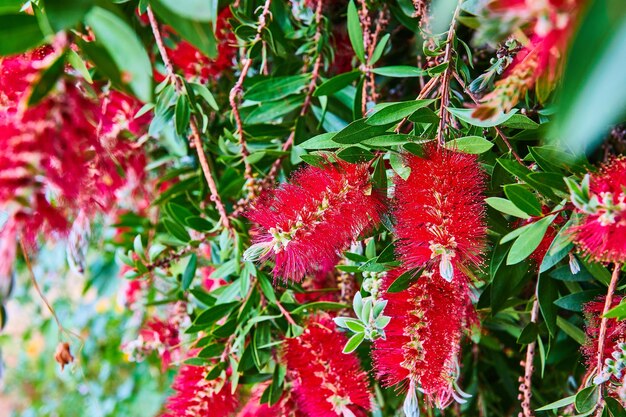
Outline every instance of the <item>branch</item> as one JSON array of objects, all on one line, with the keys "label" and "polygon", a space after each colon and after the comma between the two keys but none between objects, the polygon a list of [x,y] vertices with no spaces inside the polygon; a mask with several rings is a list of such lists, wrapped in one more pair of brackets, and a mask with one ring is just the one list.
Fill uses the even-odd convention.
[{"label": "branch", "polygon": [[[244,64],[238,79],[229,94],[229,101],[235,120],[236,127],[240,145],[242,157],[244,162],[245,170],[244,174],[246,179],[252,179],[252,168],[248,160],[249,153],[245,139],[243,124],[239,108],[239,104],[243,91],[243,83],[250,69],[253,59],[249,57],[244,59]],[[267,18],[270,13],[269,8],[271,4],[271,0],[266,0],[259,18],[259,24],[256,35],[251,44],[253,45],[262,40],[262,33],[267,25]]]},{"label": "branch", "polygon": [[600,326],[598,339],[597,362],[597,372],[600,373],[603,367],[603,354],[606,335],[607,319],[605,316],[611,307],[615,289],[620,276],[621,264],[617,263],[616,262],[612,275],[610,283],[608,288],[602,315]]},{"label": "branch", "polygon": [[442,147],[445,145],[444,130],[447,125],[449,116],[447,108],[449,104],[449,86],[452,75],[455,71],[452,62],[453,43],[455,32],[456,21],[460,10],[460,1],[459,1],[454,12],[447,37],[443,63],[449,63],[442,76],[440,91],[441,97],[440,120],[437,133],[437,141],[439,146]]},{"label": "branch", "polygon": [[[532,417],[534,416],[532,408],[530,406],[530,402],[532,395],[532,376],[534,369],[533,363],[536,345],[536,341],[534,341],[527,346],[526,357],[521,363],[524,367],[524,376],[520,378],[520,384],[519,388],[520,394],[517,398],[521,400],[521,405],[523,413],[523,417]],[[539,307],[537,289],[535,292],[535,300],[534,300],[531,312],[531,323],[537,323]]]},{"label": "branch", "polygon": [[[513,148],[510,142],[499,127],[494,126],[494,128],[499,136],[500,136],[507,147],[516,160],[521,164],[524,165],[524,162]],[[457,73],[453,73],[455,78],[460,85],[464,91],[472,100],[475,104],[479,104],[479,100],[476,95],[469,91],[469,90],[463,81]]]},{"label": "branch", "polygon": [[[190,123],[192,143],[196,150],[201,167],[209,188],[211,196],[210,198],[214,203],[219,214],[223,226],[230,231],[233,232],[225,207],[218,193],[216,183],[214,179],[205,153],[204,152],[199,128],[194,118],[190,118]],[[179,94],[184,92],[184,87],[181,81],[175,74],[173,66],[170,60],[163,42],[156,19],[150,6],[147,6],[147,12],[153,34],[160,54],[167,72],[167,77],[172,79],[175,89]]]}]

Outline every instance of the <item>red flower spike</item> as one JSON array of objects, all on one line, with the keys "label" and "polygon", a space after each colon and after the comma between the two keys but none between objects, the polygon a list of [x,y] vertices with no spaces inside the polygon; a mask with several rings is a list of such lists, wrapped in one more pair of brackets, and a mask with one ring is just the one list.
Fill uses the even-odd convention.
[{"label": "red flower spike", "polygon": [[[586,327],[585,325],[586,342],[582,349],[583,354],[586,360],[587,369],[591,370],[597,367],[598,343],[598,338],[600,327],[606,296],[602,296],[596,300],[586,303],[584,308]],[[612,354],[616,349],[618,343],[626,341],[626,322],[620,321],[614,318],[608,318],[606,324],[606,329],[604,347],[603,358],[612,358]],[[611,304],[611,308],[615,307],[620,304],[622,297],[614,296]]]},{"label": "red flower spike", "polygon": [[[160,417],[202,417],[206,416],[217,417],[223,417],[232,416],[238,406],[238,399],[236,394],[232,394],[230,384],[222,377],[212,380],[206,380],[209,368],[201,366],[182,365],[171,387],[177,392],[168,399],[166,405],[167,411]],[[190,352],[192,357],[196,352]]]},{"label": "red flower spike", "polygon": [[624,189],[626,185],[626,157],[619,157],[611,160],[602,166],[598,172],[590,175],[589,191],[592,199],[596,199],[598,206],[593,212],[585,214],[581,223],[571,229],[575,242],[580,250],[595,261],[620,263],[626,261],[626,193]]},{"label": "red flower spike", "polygon": [[361,368],[359,361],[354,354],[341,354],[348,339],[339,332],[331,318],[327,316],[318,316],[309,322],[300,336],[296,338],[285,339],[284,359],[289,373],[293,379],[296,401],[300,410],[309,417],[342,417],[367,416],[366,410],[370,410],[371,393],[366,374]]},{"label": "red flower spike", "polygon": [[[459,370],[458,357],[463,332],[473,320],[474,316],[466,280],[462,274],[457,271],[450,283],[444,280],[436,273],[422,275],[415,284],[406,290],[396,293],[383,293],[382,298],[389,301],[384,313],[392,318],[389,324],[385,329],[386,337],[375,340],[372,355],[377,376],[385,386],[396,386],[403,391],[407,391],[408,399],[414,398],[416,386],[420,388],[429,402],[443,409],[454,399],[464,402],[461,397],[465,396],[456,385]],[[395,271],[386,277],[382,287],[387,288],[400,275],[401,271]]]},{"label": "red flower spike", "polygon": [[245,257],[250,260],[264,260],[271,259],[275,261],[274,278],[281,277],[285,280],[301,281],[305,274],[322,274],[331,270],[339,259],[341,251],[346,249],[363,231],[375,226],[379,221],[384,207],[381,197],[372,189],[367,166],[363,164],[350,164],[341,162],[336,166],[329,163],[322,167],[307,166],[292,175],[290,183],[286,183],[272,192],[267,192],[259,197],[253,204],[246,216],[257,225],[255,242],[246,252]]},{"label": "red flower spike", "polygon": [[266,404],[261,404],[260,401],[263,393],[267,388],[269,384],[260,384],[253,389],[251,398],[247,401],[245,406],[237,415],[237,417],[309,417],[300,410],[299,410],[292,393],[288,391],[284,391],[282,396],[277,403],[273,405]]},{"label": "red flower spike", "polygon": [[396,183],[396,234],[400,240],[398,247],[401,259],[407,269],[428,267],[439,264],[440,275],[448,281],[452,280],[453,272],[460,266],[478,266],[482,261],[482,252],[485,246],[486,233],[484,199],[485,175],[480,167],[476,156],[438,148],[433,145],[425,147],[425,156],[406,155],[406,162],[412,173],[407,180],[398,179]]}]

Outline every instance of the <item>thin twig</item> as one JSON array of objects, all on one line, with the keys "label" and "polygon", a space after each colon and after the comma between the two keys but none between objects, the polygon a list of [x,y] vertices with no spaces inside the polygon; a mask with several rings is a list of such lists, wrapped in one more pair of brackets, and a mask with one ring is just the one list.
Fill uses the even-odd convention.
[{"label": "thin twig", "polygon": [[615,264],[610,283],[609,284],[602,314],[598,338],[597,361],[597,372],[600,373],[603,367],[603,354],[606,335],[607,319],[605,316],[611,307],[615,289],[620,276],[621,264]]},{"label": "thin twig", "polygon": [[[196,150],[201,167],[209,188],[211,196],[210,198],[214,203],[219,214],[222,225],[232,233],[233,231],[224,205],[219,195],[216,184],[210,169],[209,163],[203,148],[200,131],[193,116],[190,120],[191,135],[192,143]],[[184,93],[184,87],[181,81],[176,75],[161,36],[157,21],[150,6],[148,7],[147,12],[154,38],[156,43],[167,73],[167,77],[171,79],[178,93]]]},{"label": "thin twig", "polygon": [[275,304],[279,309],[289,324],[295,326],[297,325],[293,318],[292,318],[290,314],[278,300],[276,300]]},{"label": "thin twig", "polygon": [[460,6],[461,2],[459,1],[455,9],[447,37],[443,63],[448,63],[447,67],[442,75],[440,93],[441,97],[440,120],[437,133],[437,142],[440,147],[444,147],[445,143],[444,131],[447,125],[449,114],[447,108],[449,104],[449,88],[452,74],[455,73],[452,58],[456,21],[460,10]]},{"label": "thin twig", "polygon": [[[248,160],[249,153],[244,134],[243,122],[241,116],[239,108],[239,104],[243,91],[243,84],[252,64],[252,58],[248,57],[243,60],[244,63],[237,81],[229,93],[229,102],[235,119],[236,129],[239,136],[239,141],[241,148],[241,152],[245,168],[244,174],[246,179],[252,179],[252,168]],[[262,33],[266,28],[268,21],[268,17],[270,13],[269,9],[271,4],[271,0],[266,0],[259,17],[259,23],[255,37],[251,42],[252,46],[262,40]]]},{"label": "thin twig", "polygon": [[[532,417],[534,416],[532,408],[530,406],[530,402],[532,395],[532,375],[534,371],[534,367],[533,364],[536,346],[536,341],[532,341],[527,347],[525,360],[522,363],[524,367],[524,376],[520,378],[520,387],[519,385],[521,405],[524,417]],[[535,292],[535,299],[532,306],[531,315],[531,323],[537,323],[539,308],[537,289]]]},{"label": "thin twig", "polygon": [[44,294],[39,285],[33,270],[27,250],[25,245],[23,239],[19,240],[23,256],[29,272],[31,282],[41,300],[42,300],[46,307],[53,317],[56,323],[60,333],[66,333],[71,335],[82,341],[83,340],[81,336],[74,332],[65,328],[62,324],[53,307],[47,298]]},{"label": "thin twig", "polygon": [[[494,126],[494,128],[499,136],[500,136],[507,147],[516,160],[521,164],[524,165],[523,161],[514,149],[511,144],[508,138],[502,131],[498,126]],[[467,87],[461,78],[457,73],[454,73],[454,77],[460,85],[464,91],[472,100],[475,104],[479,104],[479,98],[473,94]]]}]

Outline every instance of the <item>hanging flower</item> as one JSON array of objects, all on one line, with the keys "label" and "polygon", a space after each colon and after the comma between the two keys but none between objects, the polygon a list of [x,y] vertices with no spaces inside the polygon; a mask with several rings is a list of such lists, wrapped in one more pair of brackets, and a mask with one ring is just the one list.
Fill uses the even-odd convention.
[{"label": "hanging flower", "polygon": [[488,119],[500,112],[508,112],[517,104],[520,98],[542,78],[546,79],[544,84],[551,88],[556,83],[571,35],[576,23],[578,12],[584,4],[585,0],[551,0],[545,1],[523,0],[493,0],[486,9],[486,16],[481,17],[486,31],[508,29],[512,32],[521,28],[529,39],[523,49],[519,52],[501,80],[495,83],[495,88],[481,100],[481,104],[475,109],[473,116],[480,119]]},{"label": "hanging flower", "polygon": [[322,167],[307,166],[293,175],[290,182],[271,192],[267,192],[254,202],[246,217],[258,225],[253,245],[246,251],[245,258],[249,260],[262,260],[273,259],[275,263],[274,278],[282,277],[285,281],[291,279],[299,282],[305,274],[322,273],[330,271],[339,259],[341,251],[345,250],[364,230],[371,228],[378,223],[383,206],[381,197],[372,189],[367,166],[363,164],[340,163],[336,166],[328,163]]},{"label": "hanging flower", "polygon": [[[610,318],[606,320],[606,331],[604,339],[602,356],[604,359],[604,368],[597,371],[598,349],[598,340],[600,328],[606,297],[604,296],[594,301],[588,302],[584,307],[586,323],[585,329],[586,333],[586,344],[581,348],[586,359],[587,368],[595,371],[594,383],[601,383],[609,381],[618,385],[621,385],[626,374],[624,371],[626,368],[626,323],[614,318]],[[614,297],[611,303],[611,309],[621,303],[621,297]],[[609,388],[615,388],[610,383]]]},{"label": "hanging flower", "polygon": [[585,181],[586,201],[579,201],[573,194],[573,202],[576,206],[578,212],[582,214],[582,218],[579,224],[571,229],[574,240],[580,250],[595,261],[600,262],[624,262],[626,258],[626,195],[624,191],[626,184],[626,158],[619,157],[611,160],[602,166],[598,172],[588,176]]},{"label": "hanging flower", "polygon": [[385,330],[386,337],[375,340],[372,355],[377,376],[388,387],[394,386],[407,394],[404,408],[407,416],[417,415],[417,404],[416,389],[420,389],[428,401],[440,408],[445,408],[453,399],[463,403],[468,395],[462,392],[456,383],[459,375],[459,360],[460,344],[463,333],[474,317],[465,276],[456,271],[452,281],[442,280],[438,272],[421,274],[416,284],[401,292],[389,293],[385,291],[403,271],[393,271],[384,280],[382,298],[388,302],[384,313],[392,318]]},{"label": "hanging flower", "polygon": [[[168,398],[166,405],[167,411],[160,417],[199,417],[203,416],[220,417],[232,416],[238,406],[238,399],[236,394],[232,394],[230,383],[226,381],[225,374],[216,379],[206,380],[210,368],[203,366],[186,365],[181,366],[174,380],[172,387],[176,392]],[[191,351],[190,357],[194,356],[198,351]]]},{"label": "hanging flower", "polygon": [[345,417],[366,416],[366,411],[370,409],[371,393],[366,374],[361,368],[359,361],[353,354],[346,355],[340,354],[348,339],[343,334],[339,333],[333,321],[327,316],[320,316],[311,319],[300,336],[296,338],[285,339],[284,359],[289,373],[292,377],[298,408],[309,417],[328,417],[341,416]]},{"label": "hanging flower", "polygon": [[480,167],[476,156],[438,148],[433,145],[425,148],[425,156],[406,155],[406,162],[411,171],[407,180],[398,179],[396,183],[396,208],[394,212],[397,221],[396,234],[400,240],[398,246],[400,257],[407,269],[427,267],[438,264],[440,276],[451,282],[455,268],[480,265],[482,258],[486,233],[484,199],[484,189],[485,175]]}]

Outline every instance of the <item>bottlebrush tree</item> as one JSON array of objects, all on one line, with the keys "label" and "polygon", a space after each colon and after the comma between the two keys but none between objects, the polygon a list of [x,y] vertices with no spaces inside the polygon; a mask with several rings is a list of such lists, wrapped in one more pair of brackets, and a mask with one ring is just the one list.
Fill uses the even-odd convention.
[{"label": "bottlebrush tree", "polygon": [[16,415],[292,417],[483,416],[626,416],[626,303],[621,273],[626,257],[626,71],[626,10],[619,0],[337,0],[80,0],[9,0],[0,5],[0,299],[2,402]]}]

